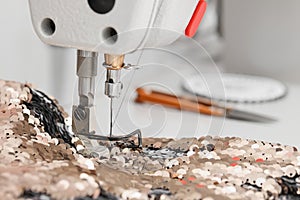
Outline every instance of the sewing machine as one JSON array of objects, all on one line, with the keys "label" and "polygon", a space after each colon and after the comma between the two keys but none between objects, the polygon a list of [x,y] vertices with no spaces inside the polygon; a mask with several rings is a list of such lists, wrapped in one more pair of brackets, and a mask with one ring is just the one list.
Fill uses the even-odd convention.
[{"label": "sewing machine", "polygon": [[193,37],[200,23],[206,8],[206,2],[203,0],[189,0],[187,1],[177,0],[72,0],[29,0],[31,15],[34,28],[36,33],[44,43],[51,45],[78,49],[77,56],[77,75],[79,79],[78,83],[79,105],[74,105],[72,114],[73,124],[73,131],[78,134],[82,134],[93,135],[95,116],[94,108],[95,78],[97,74],[98,60],[98,53],[104,53],[104,63],[103,65],[106,69],[105,94],[110,98],[111,114],[110,138],[113,138],[112,127],[112,100],[119,97],[122,89],[121,74],[121,70],[130,68],[133,66],[124,64],[124,55],[146,47],[157,47],[169,44],[175,41],[179,36],[184,34],[188,37]]}]

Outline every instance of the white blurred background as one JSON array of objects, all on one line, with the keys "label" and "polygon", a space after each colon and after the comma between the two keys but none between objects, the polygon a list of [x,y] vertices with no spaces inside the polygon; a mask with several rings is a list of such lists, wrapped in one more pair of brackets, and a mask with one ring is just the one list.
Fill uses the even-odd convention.
[{"label": "white blurred background", "polygon": [[223,10],[222,25],[224,32],[224,36],[226,40],[226,48],[224,52],[226,68],[227,70],[270,76],[287,82],[300,83],[299,75],[300,69],[300,58],[299,54],[300,50],[300,21],[299,23],[300,14],[299,10],[300,6],[300,1],[294,0],[283,1],[277,0],[269,0],[261,1],[257,0],[247,1],[231,0],[225,1],[223,1]]},{"label": "white blurred background", "polygon": [[[300,100],[300,81],[298,77],[300,73],[300,25],[299,21],[300,17],[300,0],[281,1],[277,0],[254,0],[250,1],[230,0],[208,0],[211,6],[195,40],[202,43],[211,55],[221,71],[251,74],[272,77],[284,82],[289,87],[289,94],[285,99],[274,102],[257,105],[237,105],[240,107],[277,117],[278,122],[271,124],[257,124],[227,120],[216,119],[216,125],[211,122],[211,118],[193,113],[180,113],[181,118],[187,119],[179,130],[184,132],[183,136],[199,136],[207,133],[212,134],[217,131],[219,135],[233,135],[241,137],[274,141],[299,146],[299,140],[298,127],[300,110],[297,104]],[[35,34],[31,24],[28,1],[20,0],[7,1],[0,6],[0,22],[1,26],[0,39],[1,48],[0,75],[1,79],[13,80],[32,83],[37,87],[58,99],[69,112],[73,102],[73,94],[76,89],[75,58],[76,51],[71,49],[65,49],[47,46],[41,42]],[[207,58],[200,55],[182,41],[179,41],[170,48],[182,49],[183,54],[194,56],[199,65],[200,70],[211,66],[212,64]],[[167,110],[168,121],[159,136],[165,136],[172,137],[174,130],[179,128],[174,125],[178,116],[176,112]],[[154,81],[158,78],[168,80],[168,75],[158,77],[159,69],[154,67],[145,71],[145,75]],[[106,130],[108,106],[105,101],[100,100],[103,113],[99,112],[101,122]],[[131,113],[137,118],[144,118],[143,112],[150,107],[139,107]],[[196,121],[200,123],[196,126],[190,126],[189,122]],[[134,86],[142,83],[144,79],[140,77]],[[145,132],[151,137],[151,125]],[[132,129],[139,124],[134,124],[133,126],[122,128],[128,130]],[[126,116],[121,114],[119,121],[124,121]],[[180,81],[176,81],[178,89],[180,91]],[[154,109],[153,118],[159,115]],[[171,86],[174,82],[169,76]],[[103,74],[101,68],[99,75]],[[151,54],[147,58],[151,60]],[[184,70],[179,73],[184,74]]]}]

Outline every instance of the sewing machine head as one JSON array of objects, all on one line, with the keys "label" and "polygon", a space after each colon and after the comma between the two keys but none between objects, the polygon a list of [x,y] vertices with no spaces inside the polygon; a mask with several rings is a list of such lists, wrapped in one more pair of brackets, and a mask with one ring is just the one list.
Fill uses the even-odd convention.
[{"label": "sewing machine head", "polygon": [[[190,0],[186,1],[178,0],[128,0],[124,1],[120,0],[45,0],[29,0],[32,20],[35,31],[41,40],[46,43],[52,45],[73,48],[88,51],[98,52],[107,54],[120,55],[125,54],[146,46],[160,46],[168,44],[176,40],[180,33],[184,34],[199,0]],[[161,30],[169,30],[168,35],[167,33]],[[177,34],[171,34],[172,31]]]},{"label": "sewing machine head", "polygon": [[94,105],[94,87],[95,77],[97,73],[97,63],[98,53],[105,53],[105,60],[104,65],[107,69],[107,76],[105,84],[105,94],[112,99],[119,96],[122,88],[122,84],[120,80],[120,71],[124,66],[124,55],[146,47],[155,47],[169,44],[176,40],[179,36],[185,34],[190,37],[195,33],[203,15],[206,7],[206,2],[203,0],[190,0],[186,1],[178,0],[75,0],[29,0],[33,25],[36,33],[43,42],[51,45],[78,49],[77,61],[77,74],[79,77],[79,105],[73,107],[73,113],[74,131],[77,133],[84,133],[88,134],[94,131],[92,122]]}]

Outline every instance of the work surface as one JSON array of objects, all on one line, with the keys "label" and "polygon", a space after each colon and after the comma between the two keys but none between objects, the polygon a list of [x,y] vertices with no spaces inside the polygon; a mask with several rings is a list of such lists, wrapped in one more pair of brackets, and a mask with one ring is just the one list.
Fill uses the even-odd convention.
[{"label": "work surface", "polygon": [[[272,141],[300,147],[299,121],[300,109],[298,105],[300,101],[300,84],[294,84],[286,82],[289,90],[288,95],[283,99],[273,102],[254,105],[237,105],[239,108],[275,117],[279,121],[269,124],[262,124],[245,122],[230,120],[224,120],[217,118],[211,119],[210,117],[188,112],[179,112],[175,110],[167,109],[163,109],[157,106],[152,107],[148,105],[136,105],[134,102],[134,90],[138,87],[148,84],[152,85],[161,84],[168,89],[177,94],[184,94],[181,85],[182,81],[195,73],[194,69],[179,59],[175,59],[169,55],[154,51],[146,53],[142,56],[141,63],[149,63],[136,72],[128,93],[126,93],[126,100],[117,121],[122,133],[128,133],[138,128],[142,129],[144,135],[148,136],[171,137],[189,137],[194,136],[199,137],[208,134],[212,135],[231,136]],[[34,82],[35,86],[41,90],[46,91],[49,95],[56,96],[70,115],[73,102],[75,105],[78,98],[75,94],[77,90],[76,85],[75,59],[76,51],[72,50],[53,49],[49,47],[44,47],[53,53],[39,49],[39,51],[44,52],[45,56],[21,60],[17,59],[9,59],[9,61],[19,61],[16,63],[3,63],[3,66],[10,66],[1,68],[1,74],[2,78],[24,82]],[[109,129],[109,109],[109,103],[103,92],[104,84],[104,70],[101,66],[103,61],[100,58],[97,85],[96,101],[98,124],[101,128],[99,132],[107,134]],[[198,64],[196,73],[203,72],[215,72],[217,71],[211,62],[205,62],[200,53],[184,45],[172,48],[172,50],[183,49],[181,54],[185,57],[199,58],[193,62]],[[125,71],[122,72],[124,80],[124,89],[126,89],[133,71]],[[126,58],[126,63],[130,63],[135,64],[138,56],[131,58],[129,54]],[[282,70],[284,74],[293,73],[293,71]],[[115,127],[115,134],[121,133]],[[41,71],[37,76],[36,72],[37,69]],[[272,71],[272,66],[268,66],[270,71]],[[41,42],[36,39],[38,44]],[[21,67],[24,71],[20,72]],[[260,74],[259,70],[255,73]]]},{"label": "work surface", "polygon": [[242,139],[234,137],[230,138],[211,137],[191,138],[177,140],[161,138],[144,138],[143,148],[131,147],[136,138],[126,141],[115,143],[97,141],[96,149],[83,148],[82,143],[70,130],[70,120],[57,103],[44,94],[27,86],[18,83],[0,81],[0,125],[1,146],[0,178],[0,195],[6,199],[100,199],[203,199],[207,200],[216,199],[299,199],[299,177],[300,155],[297,148],[280,144]]},{"label": "work surface", "polygon": [[[182,81],[194,73],[189,69],[181,69],[177,68],[176,70],[160,66],[147,66],[135,73],[134,78],[128,92],[123,91],[126,95],[125,100],[117,121],[116,133],[127,133],[137,128],[141,128],[146,136],[179,138],[184,137],[199,137],[207,134],[223,136],[235,136],[244,138],[264,140],[283,143],[295,146],[300,147],[299,121],[300,111],[298,104],[300,97],[300,85],[287,84],[288,90],[287,96],[273,102],[269,102],[258,104],[234,104],[230,105],[240,109],[273,117],[278,120],[273,123],[257,123],[212,117],[190,112],[174,110],[156,105],[156,106],[140,104],[136,104],[134,101],[136,95],[134,91],[137,87],[146,86],[152,88],[158,88],[171,93],[182,95],[188,94],[182,88]],[[108,128],[108,101],[102,94],[102,82],[104,81],[99,80],[99,95],[96,100],[97,105],[98,121],[101,126],[104,133]],[[124,76],[124,89],[128,86],[132,71]],[[115,114],[121,99],[115,104]]]}]

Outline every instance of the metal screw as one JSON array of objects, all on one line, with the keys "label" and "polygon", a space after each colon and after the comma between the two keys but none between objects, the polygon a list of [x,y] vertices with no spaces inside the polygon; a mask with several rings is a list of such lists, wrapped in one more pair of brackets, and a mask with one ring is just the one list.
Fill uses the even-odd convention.
[{"label": "metal screw", "polygon": [[80,107],[77,107],[74,112],[74,115],[77,120],[82,121],[86,118],[86,113],[84,109]]}]

